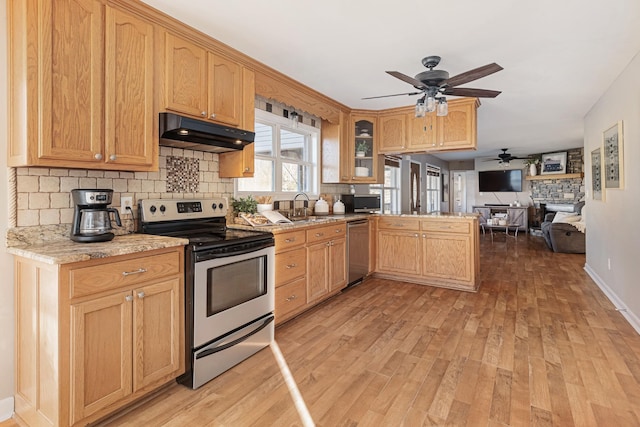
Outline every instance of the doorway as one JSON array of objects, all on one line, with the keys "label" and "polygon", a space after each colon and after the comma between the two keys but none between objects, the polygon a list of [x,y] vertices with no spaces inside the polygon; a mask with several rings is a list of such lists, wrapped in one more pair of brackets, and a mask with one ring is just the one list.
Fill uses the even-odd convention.
[{"label": "doorway", "polygon": [[452,176],[453,194],[453,212],[458,213],[463,213],[467,212],[466,193],[466,176],[465,172],[455,171],[456,172],[451,172]]},{"label": "doorway", "polygon": [[420,200],[420,191],[421,173],[420,171],[421,167],[420,163],[417,163],[412,161],[410,165],[410,185],[411,203],[410,205],[411,213],[419,213],[421,205]]}]

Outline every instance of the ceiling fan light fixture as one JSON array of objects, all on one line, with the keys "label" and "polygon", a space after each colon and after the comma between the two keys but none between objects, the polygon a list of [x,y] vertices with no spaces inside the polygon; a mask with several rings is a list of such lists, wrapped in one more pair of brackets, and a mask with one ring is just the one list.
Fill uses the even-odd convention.
[{"label": "ceiling fan light fixture", "polygon": [[439,116],[446,116],[448,113],[448,104],[446,98],[442,97],[438,99],[438,103],[436,109],[436,115]]},{"label": "ceiling fan light fixture", "polygon": [[431,112],[435,111],[436,107],[436,101],[435,97],[431,96],[427,96],[426,99],[425,104],[426,112],[430,113]]},{"label": "ceiling fan light fixture", "polygon": [[426,97],[423,97],[419,99],[418,100],[415,107],[415,117],[418,118],[425,117],[426,113],[426,109],[424,101]]}]

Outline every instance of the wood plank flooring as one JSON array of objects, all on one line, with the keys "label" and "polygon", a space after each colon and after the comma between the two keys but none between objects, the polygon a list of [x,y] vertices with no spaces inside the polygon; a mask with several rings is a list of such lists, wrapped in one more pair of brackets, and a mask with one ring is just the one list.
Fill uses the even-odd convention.
[{"label": "wood plank flooring", "polygon": [[[583,271],[585,256],[549,252],[541,238],[521,234],[517,239],[484,235],[481,244],[481,285],[477,294],[391,281],[373,279],[353,288],[276,329],[276,339],[315,425],[323,426],[640,426],[640,337]],[[113,426],[299,426],[303,424],[271,350],[266,349],[195,391],[173,384],[149,402],[107,423]]]}]

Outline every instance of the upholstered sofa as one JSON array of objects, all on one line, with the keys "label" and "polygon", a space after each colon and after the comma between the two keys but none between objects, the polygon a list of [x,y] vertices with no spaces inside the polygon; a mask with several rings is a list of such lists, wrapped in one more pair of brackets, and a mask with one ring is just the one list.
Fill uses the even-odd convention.
[{"label": "upholstered sofa", "polygon": [[585,232],[581,232],[572,222],[555,222],[553,221],[558,212],[571,213],[578,215],[582,213],[584,202],[573,204],[547,204],[545,208],[546,209],[545,220],[541,225],[541,230],[544,238],[549,248],[555,252],[566,253],[585,253]]}]

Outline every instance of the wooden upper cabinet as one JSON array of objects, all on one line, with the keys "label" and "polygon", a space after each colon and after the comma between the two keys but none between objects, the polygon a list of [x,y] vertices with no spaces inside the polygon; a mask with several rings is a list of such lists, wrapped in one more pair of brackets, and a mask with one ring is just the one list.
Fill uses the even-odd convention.
[{"label": "wooden upper cabinet", "polygon": [[352,169],[353,155],[351,154],[354,150],[351,145],[355,142],[350,138],[351,132],[350,117],[348,112],[340,110],[338,122],[333,123],[323,119],[321,124],[322,154],[322,183],[347,183],[352,182]]},{"label": "wooden upper cabinet", "polygon": [[435,113],[426,114],[425,117],[415,117],[414,111],[406,115],[408,124],[407,129],[407,143],[406,147],[409,152],[427,150],[435,146],[436,140]]},{"label": "wooden upper cabinet", "polygon": [[252,97],[251,105],[244,106],[245,93],[243,89],[243,84],[246,78],[243,65],[221,55],[209,51],[197,45],[172,34],[166,32],[165,81],[165,108],[180,113],[237,127],[244,125],[244,108],[253,109],[253,98],[255,94],[255,80],[253,76],[251,85]]},{"label": "wooden upper cabinet", "polygon": [[[37,28],[38,40],[28,40],[32,48],[40,48],[26,60],[34,65],[32,78],[36,79],[28,89],[29,103],[40,103],[41,113],[39,124],[36,117],[29,117],[30,140],[28,150],[33,153],[31,163],[38,164],[36,158],[59,161],[102,162],[103,156],[103,103],[102,94],[104,70],[103,37],[104,8],[98,0],[62,0],[51,2],[39,2],[37,11],[27,8],[27,17],[30,27]],[[40,126],[40,140],[38,140],[37,126]],[[36,87],[37,81],[42,81],[41,88]],[[49,162],[53,167],[57,162]],[[38,113],[29,108],[29,112]]]},{"label": "wooden upper cabinet", "polygon": [[105,51],[106,55],[105,94],[105,162],[110,163],[152,165],[157,154],[157,120],[154,112],[153,37],[153,26],[149,23],[107,6],[106,11]]},{"label": "wooden upper cabinet", "polygon": [[379,118],[379,129],[378,149],[380,153],[391,153],[401,151],[406,148],[407,138],[407,114],[403,113],[396,113],[398,114],[382,115]]},{"label": "wooden upper cabinet", "polygon": [[10,27],[10,119],[9,166],[36,166],[143,171],[157,169],[157,119],[154,115],[153,72],[153,32],[150,24],[125,12],[114,9],[98,0],[68,0],[44,1],[14,0],[8,7]]},{"label": "wooden upper cabinet", "polygon": [[166,96],[165,105],[166,109],[202,118],[207,118],[207,81],[208,77],[207,68],[207,53],[205,49],[172,34],[166,32],[165,81],[165,92]]},{"label": "wooden upper cabinet", "polygon": [[242,67],[237,63],[222,56],[208,53],[209,87],[209,109],[208,107],[209,119],[239,127],[242,121]]},{"label": "wooden upper cabinet", "polygon": [[479,103],[476,98],[465,98],[457,100],[451,101],[449,103],[447,116],[437,117],[436,121],[437,127],[436,136],[437,134],[436,150],[452,150],[475,149],[477,145],[476,137],[477,133],[476,122],[476,110]]}]

